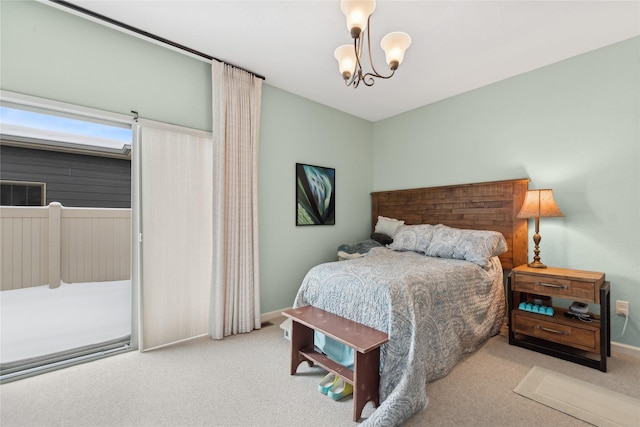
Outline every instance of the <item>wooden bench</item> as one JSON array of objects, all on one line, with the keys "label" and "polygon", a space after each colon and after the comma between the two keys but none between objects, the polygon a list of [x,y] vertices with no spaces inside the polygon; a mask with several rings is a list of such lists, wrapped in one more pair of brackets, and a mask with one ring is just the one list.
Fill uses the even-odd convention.
[{"label": "wooden bench", "polygon": [[[362,410],[367,402],[372,401],[376,408],[379,404],[379,375],[380,346],[388,341],[388,334],[312,306],[305,306],[298,308],[285,310],[281,313],[292,320],[290,336],[291,342],[291,375],[295,374],[300,363],[307,362],[309,366],[318,365],[342,378],[353,386],[354,411],[353,420],[357,422],[361,417]],[[314,350],[314,331],[318,331],[333,339],[354,349],[354,367],[353,371],[335,362],[324,355]]]}]

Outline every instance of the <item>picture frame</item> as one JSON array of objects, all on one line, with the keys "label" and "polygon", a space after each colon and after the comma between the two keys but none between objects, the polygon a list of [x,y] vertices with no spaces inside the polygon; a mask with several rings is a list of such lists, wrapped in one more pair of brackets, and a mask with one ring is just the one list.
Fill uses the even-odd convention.
[{"label": "picture frame", "polygon": [[319,225],[335,225],[335,169],[332,168],[300,163],[296,163],[296,226]]}]

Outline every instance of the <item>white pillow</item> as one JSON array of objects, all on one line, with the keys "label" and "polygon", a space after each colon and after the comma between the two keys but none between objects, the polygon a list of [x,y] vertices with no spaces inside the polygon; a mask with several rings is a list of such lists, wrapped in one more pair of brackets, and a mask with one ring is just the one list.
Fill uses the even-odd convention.
[{"label": "white pillow", "polygon": [[393,238],[401,226],[404,225],[404,221],[399,220],[385,217],[383,216],[378,216],[378,217],[374,232],[377,233],[382,233],[387,235]]}]

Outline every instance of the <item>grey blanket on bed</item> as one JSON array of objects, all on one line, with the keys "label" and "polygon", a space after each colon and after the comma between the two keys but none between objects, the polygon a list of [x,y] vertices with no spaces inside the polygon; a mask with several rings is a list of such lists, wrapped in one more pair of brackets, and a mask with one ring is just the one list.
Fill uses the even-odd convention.
[{"label": "grey blanket on bed", "polygon": [[379,247],[384,246],[376,241],[372,239],[368,239],[363,241],[352,244],[344,244],[339,246],[338,249],[339,253],[341,251],[350,254],[364,254],[369,252],[369,250],[375,247]]},{"label": "grey blanket on bed", "polygon": [[366,256],[352,260],[322,264],[311,269],[306,275],[294,301],[294,307],[311,305],[388,333],[390,339],[381,349],[380,405],[362,425],[394,427],[403,423],[427,405],[426,383],[447,375],[465,353],[475,350],[477,346],[499,331],[504,315],[504,292],[501,266],[497,257],[492,259],[492,268],[488,271],[468,261],[427,257],[413,252],[397,252],[383,247],[371,249]]}]

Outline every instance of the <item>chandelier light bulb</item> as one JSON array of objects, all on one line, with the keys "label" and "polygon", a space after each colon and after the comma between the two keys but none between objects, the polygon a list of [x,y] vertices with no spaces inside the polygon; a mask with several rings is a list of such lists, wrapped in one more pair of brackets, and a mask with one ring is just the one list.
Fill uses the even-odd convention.
[{"label": "chandelier light bulb", "polygon": [[376,4],[375,0],[341,0],[341,11],[345,14],[347,21],[347,27],[350,33],[353,38],[358,38],[365,29],[369,18],[376,8]]},{"label": "chandelier light bulb", "polygon": [[354,48],[352,45],[343,45],[334,50],[334,58],[338,61],[339,67],[340,72],[344,79],[344,80],[348,80],[352,76],[354,71],[356,67],[356,58]]},{"label": "chandelier light bulb", "polygon": [[386,35],[381,41],[381,46],[385,53],[386,61],[391,70],[396,70],[403,60],[405,52],[411,44],[411,39],[409,35],[403,32],[393,32]]}]

